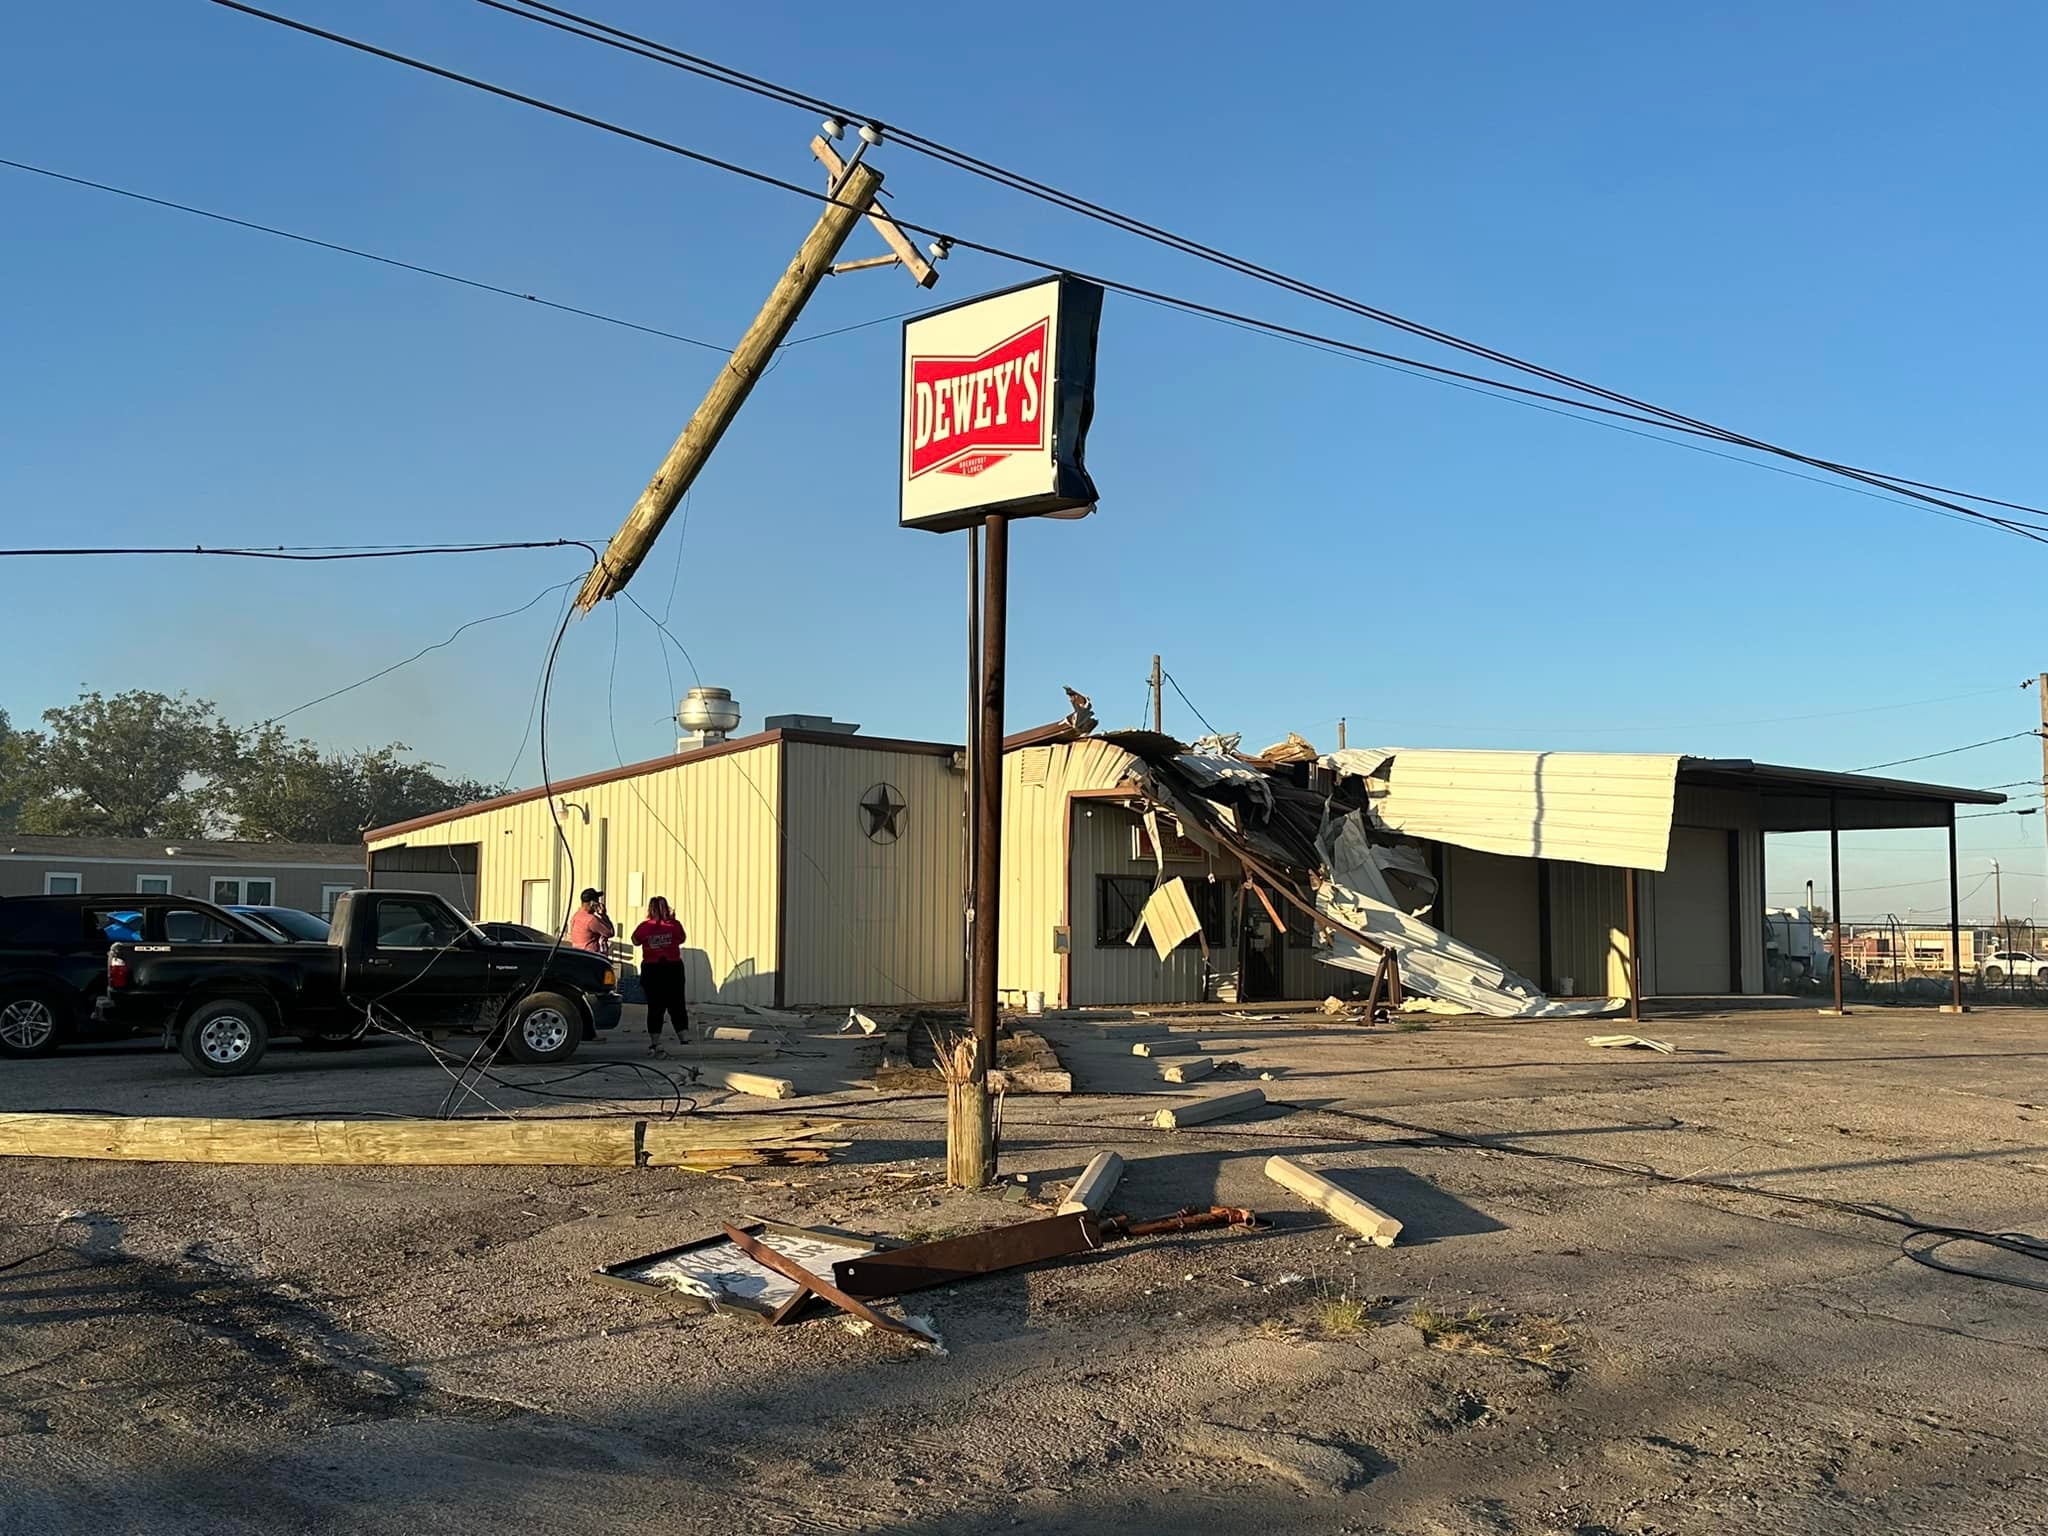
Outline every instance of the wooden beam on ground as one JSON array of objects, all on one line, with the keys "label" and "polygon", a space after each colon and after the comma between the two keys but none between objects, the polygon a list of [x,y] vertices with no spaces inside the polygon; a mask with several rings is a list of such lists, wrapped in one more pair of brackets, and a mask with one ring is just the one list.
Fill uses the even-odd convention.
[{"label": "wooden beam on ground", "polygon": [[1265,1165],[1265,1175],[1379,1246],[1391,1246],[1404,1225],[1400,1221],[1320,1175],[1285,1157],[1272,1156]]},{"label": "wooden beam on ground", "polygon": [[1175,1129],[1206,1122],[1263,1107],[1266,1101],[1262,1090],[1253,1088],[1195,1101],[1179,1108],[1161,1109],[1154,1115],[1152,1123],[1156,1128]]},{"label": "wooden beam on ground", "polygon": [[225,1119],[190,1117],[0,1114],[0,1155],[159,1162],[325,1165],[486,1165],[490,1164],[635,1167],[642,1121],[634,1119],[398,1120]]},{"label": "wooden beam on ground", "polygon": [[1096,1154],[1070,1189],[1068,1197],[1058,1208],[1057,1214],[1066,1215],[1084,1211],[1097,1216],[1102,1214],[1123,1173],[1124,1164],[1120,1154],[1106,1151]]},{"label": "wooden beam on ground", "polygon": [[703,1081],[730,1091],[771,1099],[788,1099],[796,1096],[796,1089],[789,1079],[742,1071],[715,1069],[706,1069],[701,1075]]}]

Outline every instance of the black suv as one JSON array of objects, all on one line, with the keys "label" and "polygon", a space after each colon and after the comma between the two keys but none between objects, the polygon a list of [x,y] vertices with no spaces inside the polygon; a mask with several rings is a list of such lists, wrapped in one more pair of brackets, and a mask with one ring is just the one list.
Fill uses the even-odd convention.
[{"label": "black suv", "polygon": [[107,951],[113,942],[185,943],[245,943],[275,941],[273,936],[206,903],[174,895],[86,894],[82,895],[0,898],[0,1058],[46,1055],[65,1043],[130,1035],[129,1028],[95,1019],[95,1005],[105,991]]}]

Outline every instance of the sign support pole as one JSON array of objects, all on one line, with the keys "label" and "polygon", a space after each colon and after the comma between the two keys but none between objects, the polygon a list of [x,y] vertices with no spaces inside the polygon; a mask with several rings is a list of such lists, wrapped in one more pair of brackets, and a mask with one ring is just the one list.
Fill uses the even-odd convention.
[{"label": "sign support pole", "polygon": [[974,1044],[972,1072],[958,1093],[949,1095],[947,1182],[957,1187],[982,1188],[995,1182],[997,1151],[987,1074],[995,1055],[998,1017],[997,956],[1000,899],[1006,627],[1009,526],[1007,517],[991,514],[984,522],[984,590],[981,619],[982,658],[977,748],[974,844],[975,893],[972,938],[972,989],[969,1000]]},{"label": "sign support pole", "polygon": [[978,825],[978,793],[981,780],[979,761],[981,679],[980,616],[980,529],[968,528],[967,590],[964,844],[966,848],[963,892],[962,1000],[969,1009],[974,995],[973,946],[975,911]]}]

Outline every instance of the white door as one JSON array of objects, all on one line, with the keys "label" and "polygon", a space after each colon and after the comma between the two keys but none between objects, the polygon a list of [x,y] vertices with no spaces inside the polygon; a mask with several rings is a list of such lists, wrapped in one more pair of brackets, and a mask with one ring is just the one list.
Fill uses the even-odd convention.
[{"label": "white door", "polygon": [[554,908],[552,880],[525,880],[522,889],[522,921],[527,927],[552,934],[559,928],[559,920]]},{"label": "white door", "polygon": [[1726,830],[1673,827],[1667,870],[1650,878],[1654,908],[1654,928],[1649,948],[1655,977],[1645,976],[1646,989],[1662,995],[1724,994],[1732,989],[1730,835]]}]

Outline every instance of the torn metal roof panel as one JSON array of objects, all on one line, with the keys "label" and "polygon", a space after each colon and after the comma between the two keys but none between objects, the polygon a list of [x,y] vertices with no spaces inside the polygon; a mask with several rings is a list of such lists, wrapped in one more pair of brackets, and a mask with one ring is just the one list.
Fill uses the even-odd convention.
[{"label": "torn metal roof panel", "polygon": [[1323,757],[1324,766],[1368,781],[1372,813],[1381,826],[1405,835],[1503,855],[1657,871],[1666,868],[1679,756],[1668,754],[1576,753],[1380,748],[1343,750]]}]

